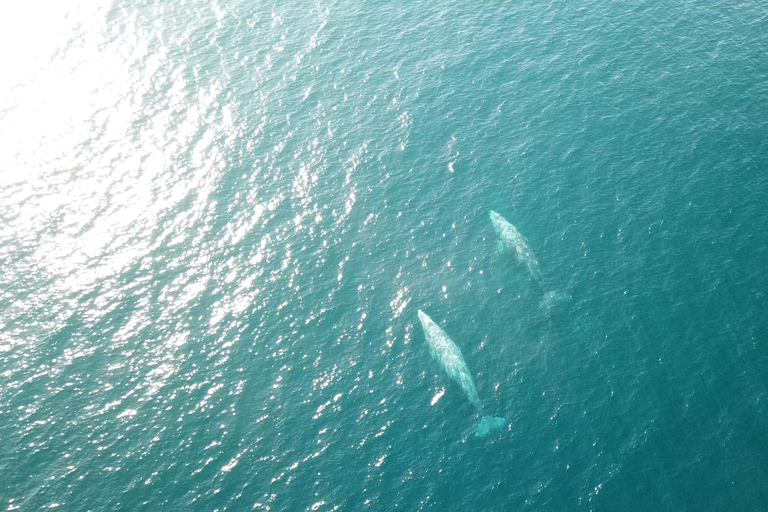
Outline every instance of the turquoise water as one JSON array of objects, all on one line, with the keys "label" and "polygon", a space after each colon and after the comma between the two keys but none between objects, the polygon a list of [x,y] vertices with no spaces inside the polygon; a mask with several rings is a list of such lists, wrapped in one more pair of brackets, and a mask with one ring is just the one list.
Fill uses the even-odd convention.
[{"label": "turquoise water", "polygon": [[[768,500],[768,221],[768,8],[756,2],[341,2],[182,2],[175,0],[7,7],[0,23],[0,368],[0,506],[8,510],[473,510],[762,510]],[[475,408],[430,355],[415,312],[425,310],[460,347],[488,414],[507,418],[503,430],[477,439]],[[528,239],[548,287],[572,298],[541,309],[543,289],[511,260],[498,255],[489,210],[501,212]]]}]

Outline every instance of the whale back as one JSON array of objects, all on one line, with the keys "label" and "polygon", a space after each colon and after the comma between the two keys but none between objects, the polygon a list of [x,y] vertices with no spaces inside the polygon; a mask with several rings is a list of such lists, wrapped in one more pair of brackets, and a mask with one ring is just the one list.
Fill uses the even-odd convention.
[{"label": "whale back", "polygon": [[538,267],[538,262],[535,255],[528,242],[513,224],[509,222],[502,216],[495,211],[491,211],[490,216],[494,230],[505,248],[511,253],[515,254],[519,262],[524,265],[533,276],[540,280],[542,276]]},{"label": "whale back", "polygon": [[476,387],[466,363],[459,348],[441,328],[426,314],[419,310],[418,315],[432,356],[438,360],[450,378],[456,382],[462,389],[472,404],[482,411],[482,405]]}]

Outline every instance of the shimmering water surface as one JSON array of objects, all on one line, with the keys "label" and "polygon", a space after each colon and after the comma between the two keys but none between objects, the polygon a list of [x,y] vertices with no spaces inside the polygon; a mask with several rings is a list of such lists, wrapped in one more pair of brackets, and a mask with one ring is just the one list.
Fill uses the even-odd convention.
[{"label": "shimmering water surface", "polygon": [[[763,510],[768,500],[768,220],[768,7],[756,1],[640,2],[323,1],[261,2],[148,1],[9,3],[0,21],[0,501],[6,510],[478,510]],[[505,428],[482,439],[474,437],[476,410],[430,355],[416,314],[421,308],[435,319],[461,349],[488,414],[506,417]],[[488,211],[497,210],[522,232],[538,259],[547,291],[511,258],[498,255]],[[549,289],[567,299],[541,302]]]}]

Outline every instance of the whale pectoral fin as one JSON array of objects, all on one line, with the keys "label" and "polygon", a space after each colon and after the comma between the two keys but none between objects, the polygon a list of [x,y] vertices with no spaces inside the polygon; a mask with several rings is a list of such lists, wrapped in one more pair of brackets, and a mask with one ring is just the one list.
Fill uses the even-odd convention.
[{"label": "whale pectoral fin", "polygon": [[497,240],[496,252],[497,256],[502,256],[506,254],[506,248],[504,244],[500,239],[498,242]]},{"label": "whale pectoral fin", "polygon": [[477,437],[485,437],[492,432],[503,428],[507,421],[502,417],[484,416],[479,422],[476,428],[475,435]]}]

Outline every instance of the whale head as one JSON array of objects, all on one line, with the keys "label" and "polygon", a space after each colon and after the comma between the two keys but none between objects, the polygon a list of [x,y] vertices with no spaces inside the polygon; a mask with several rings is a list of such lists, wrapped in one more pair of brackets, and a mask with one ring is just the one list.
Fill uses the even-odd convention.
[{"label": "whale head", "polygon": [[422,327],[425,331],[429,329],[431,325],[434,325],[434,323],[430,317],[427,314],[420,310],[418,310],[418,317]]},{"label": "whale head", "polygon": [[501,237],[501,232],[505,223],[505,221],[503,217],[495,211],[491,210],[489,214],[492,225],[497,234]]}]

